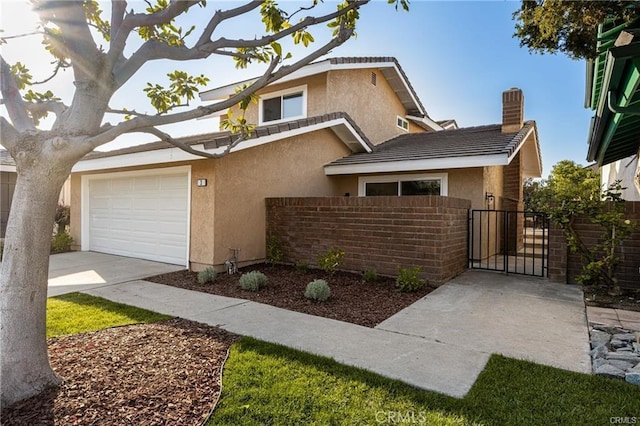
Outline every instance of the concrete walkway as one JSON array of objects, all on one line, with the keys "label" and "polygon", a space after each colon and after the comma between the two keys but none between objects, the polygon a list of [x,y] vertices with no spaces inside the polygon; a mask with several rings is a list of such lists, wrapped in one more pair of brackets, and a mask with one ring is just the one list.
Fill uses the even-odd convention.
[{"label": "concrete walkway", "polygon": [[451,347],[467,348],[484,353],[499,353],[509,357],[525,360],[577,372],[590,373],[591,365],[589,354],[588,332],[582,291],[580,287],[553,283],[539,278],[471,270],[465,273],[378,325],[377,329],[397,332],[443,343]]},{"label": "concrete walkway", "polygon": [[92,252],[70,252],[50,256],[48,291],[48,297],[126,282],[151,276],[185,269],[185,266],[173,265],[139,259]]},{"label": "concrete walkway", "polygon": [[608,308],[595,307],[587,306],[587,315],[589,324],[595,324],[608,325],[634,331],[640,331],[640,312]]}]

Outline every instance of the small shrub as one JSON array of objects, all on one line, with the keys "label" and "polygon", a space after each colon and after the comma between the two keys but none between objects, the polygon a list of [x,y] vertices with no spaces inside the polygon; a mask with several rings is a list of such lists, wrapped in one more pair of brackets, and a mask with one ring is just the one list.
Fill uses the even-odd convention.
[{"label": "small shrub", "polygon": [[296,263],[295,267],[297,271],[304,274],[308,272],[309,266],[310,265],[306,262],[299,262],[297,263]]},{"label": "small shrub", "polygon": [[414,292],[421,288],[425,285],[425,280],[419,278],[419,274],[422,268],[420,266],[416,266],[411,268],[399,268],[399,274],[396,280],[396,287],[402,292]]},{"label": "small shrub", "polygon": [[212,267],[208,267],[198,273],[197,277],[197,281],[201,284],[211,283],[215,282],[215,280],[217,276],[217,271]]},{"label": "small shrub", "polygon": [[266,241],[266,262],[269,264],[274,265],[282,262],[284,255],[282,248],[281,242],[278,237],[272,235],[268,235]]},{"label": "small shrub", "polygon": [[345,252],[339,248],[335,247],[324,253],[319,255],[317,261],[320,268],[326,272],[332,274],[336,272],[343,263],[344,261]]},{"label": "small shrub", "polygon": [[55,215],[55,219],[54,232],[57,234],[61,234],[66,231],[70,223],[70,206],[66,206],[61,204],[58,204]]},{"label": "small shrub", "polygon": [[319,279],[313,281],[308,284],[305,291],[304,296],[308,299],[319,301],[325,301],[329,298],[330,294],[330,289],[328,283],[324,280]]},{"label": "small shrub", "polygon": [[258,271],[252,271],[242,275],[239,281],[239,285],[242,289],[254,292],[267,285],[268,280],[266,275]]},{"label": "small shrub", "polygon": [[377,281],[378,279],[377,271],[375,269],[372,269],[364,271],[363,276],[364,281],[369,283],[373,283]]},{"label": "small shrub", "polygon": [[66,231],[56,234],[52,237],[51,244],[51,252],[52,254],[68,252],[71,251],[71,246],[73,243],[73,239],[70,234]]}]

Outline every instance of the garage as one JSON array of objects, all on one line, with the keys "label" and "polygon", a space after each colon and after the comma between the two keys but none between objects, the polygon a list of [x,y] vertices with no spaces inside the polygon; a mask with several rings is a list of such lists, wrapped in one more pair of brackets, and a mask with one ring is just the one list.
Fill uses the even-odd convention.
[{"label": "garage", "polygon": [[82,176],[83,227],[82,250],[87,250],[182,265],[188,265],[189,199],[189,167],[175,167],[171,168]]}]

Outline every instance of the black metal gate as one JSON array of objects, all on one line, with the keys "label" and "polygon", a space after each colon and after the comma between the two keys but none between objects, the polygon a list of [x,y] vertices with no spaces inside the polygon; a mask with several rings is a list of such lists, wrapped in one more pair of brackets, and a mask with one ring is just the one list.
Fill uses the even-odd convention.
[{"label": "black metal gate", "polygon": [[546,277],[548,276],[548,241],[549,219],[546,214],[537,212],[497,210],[470,210],[468,236],[469,268],[499,271],[507,273]]}]

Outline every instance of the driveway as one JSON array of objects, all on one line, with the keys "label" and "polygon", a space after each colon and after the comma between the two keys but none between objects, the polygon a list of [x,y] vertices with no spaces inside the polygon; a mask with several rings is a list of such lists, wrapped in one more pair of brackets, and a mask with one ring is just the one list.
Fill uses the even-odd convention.
[{"label": "driveway", "polygon": [[140,279],[151,276],[185,269],[184,266],[168,264],[119,256],[92,252],[71,252],[50,256],[48,291],[49,297],[77,291],[82,291]]},{"label": "driveway", "polygon": [[554,283],[544,279],[471,270],[450,281],[420,300],[381,323],[375,328],[418,337],[456,347],[487,353],[499,353],[507,356],[574,371],[586,373],[591,373],[586,315],[581,287]]}]

